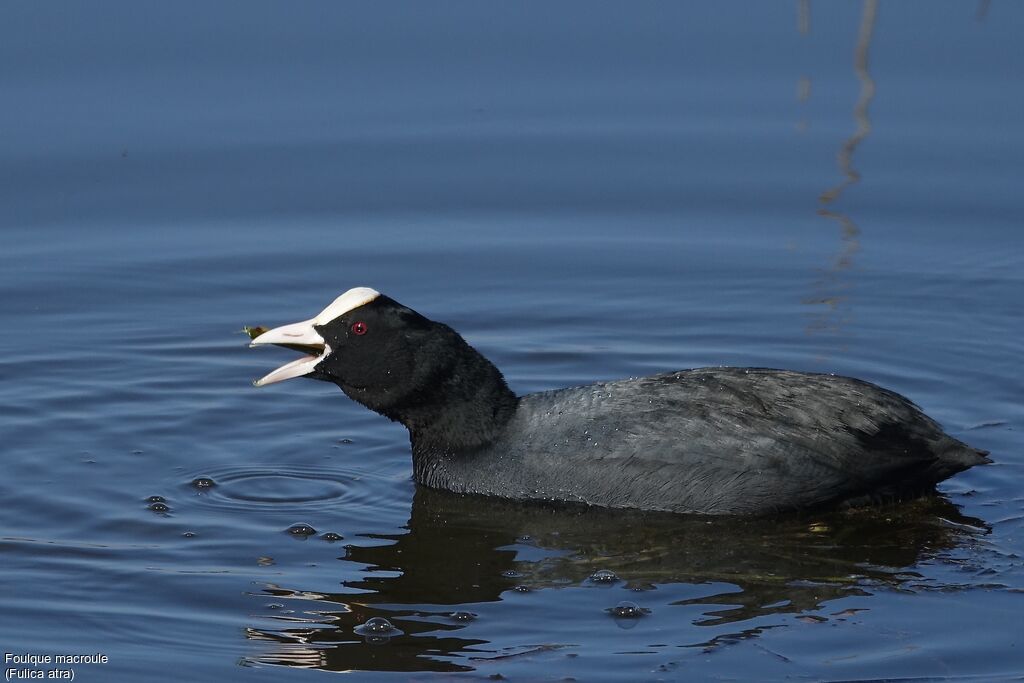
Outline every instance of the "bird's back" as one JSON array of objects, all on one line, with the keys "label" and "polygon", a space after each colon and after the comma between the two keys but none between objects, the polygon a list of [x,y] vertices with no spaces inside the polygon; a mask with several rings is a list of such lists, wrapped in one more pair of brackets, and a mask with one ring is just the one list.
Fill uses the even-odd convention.
[{"label": "bird's back", "polygon": [[719,514],[768,512],[919,493],[952,474],[987,460],[984,454],[945,434],[940,427],[903,396],[863,381],[839,376],[754,368],[705,368],[524,395],[512,420],[491,447],[473,454],[452,454],[439,463],[438,481],[425,483],[458,490],[519,498],[573,500],[605,506]]}]

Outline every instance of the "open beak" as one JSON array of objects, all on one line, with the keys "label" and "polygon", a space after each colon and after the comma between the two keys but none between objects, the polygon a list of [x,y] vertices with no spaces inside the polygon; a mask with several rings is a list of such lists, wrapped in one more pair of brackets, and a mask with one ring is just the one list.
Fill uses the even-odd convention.
[{"label": "open beak", "polygon": [[314,329],[315,319],[312,319],[271,329],[254,338],[250,343],[250,347],[266,345],[277,345],[301,351],[307,355],[284,365],[255,381],[254,385],[258,387],[309,374],[321,360],[331,353],[331,349]]}]

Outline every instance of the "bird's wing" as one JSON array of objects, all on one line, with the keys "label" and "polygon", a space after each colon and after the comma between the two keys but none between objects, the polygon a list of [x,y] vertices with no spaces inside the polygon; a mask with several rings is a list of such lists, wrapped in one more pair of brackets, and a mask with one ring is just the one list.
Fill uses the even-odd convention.
[{"label": "bird's wing", "polygon": [[[624,506],[653,501],[682,501],[693,509],[708,512],[751,512],[810,506],[869,493],[905,479],[910,473],[927,468],[934,460],[938,439],[947,438],[938,426],[905,398],[866,382],[841,377],[759,369],[711,368],[551,392],[537,401],[547,429],[534,431],[540,443],[529,444],[539,468],[570,468],[582,488],[601,499],[622,500]],[[546,448],[545,442],[565,441],[556,448]]]}]

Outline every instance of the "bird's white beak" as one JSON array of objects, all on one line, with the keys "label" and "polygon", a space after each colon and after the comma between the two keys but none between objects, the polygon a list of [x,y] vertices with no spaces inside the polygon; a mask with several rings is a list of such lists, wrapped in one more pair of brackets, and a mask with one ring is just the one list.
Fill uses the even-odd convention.
[{"label": "bird's white beak", "polygon": [[317,364],[331,353],[331,349],[314,329],[314,325],[323,326],[349,311],[369,303],[381,296],[378,291],[365,287],[357,287],[349,290],[338,297],[319,314],[312,319],[275,328],[267,331],[253,339],[250,344],[251,347],[269,344],[284,346],[308,354],[281,367],[254,382],[255,386],[259,387],[311,373]]},{"label": "bird's white beak", "polygon": [[331,353],[331,349],[314,329],[315,319],[308,320],[271,329],[259,335],[250,342],[250,347],[272,344],[295,348],[309,355],[287,363],[254,382],[255,386],[260,387],[297,377],[309,374],[321,360]]}]

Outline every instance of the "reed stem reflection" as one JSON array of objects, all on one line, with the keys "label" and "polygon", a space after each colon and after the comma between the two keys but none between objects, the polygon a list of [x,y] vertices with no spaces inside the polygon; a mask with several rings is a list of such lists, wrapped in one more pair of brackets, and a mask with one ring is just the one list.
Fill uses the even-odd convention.
[{"label": "reed stem reflection", "polygon": [[847,321],[848,312],[842,306],[852,285],[845,274],[853,265],[853,258],[860,248],[860,229],[850,215],[831,208],[849,187],[860,182],[861,174],[854,166],[853,157],[860,144],[868,137],[872,130],[869,115],[869,108],[875,96],[876,85],[869,71],[868,55],[878,12],[878,0],[865,0],[854,54],[853,67],[860,86],[859,95],[853,110],[855,132],[843,142],[837,154],[837,164],[843,177],[840,182],[820,194],[818,214],[839,225],[840,242],[838,252],[829,264],[822,269],[820,277],[814,284],[815,294],[803,303],[826,307],[824,311],[813,315],[807,329],[809,333],[822,332],[838,333]]}]

